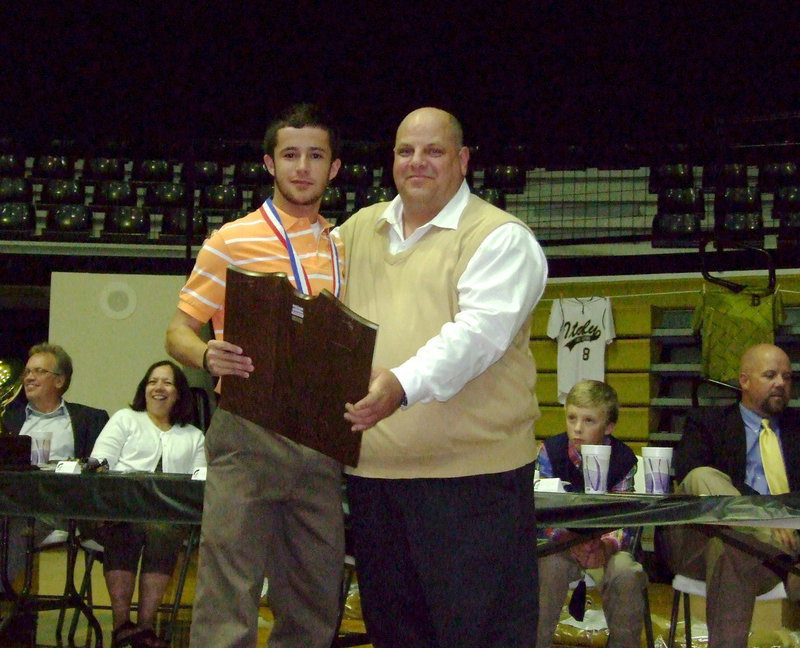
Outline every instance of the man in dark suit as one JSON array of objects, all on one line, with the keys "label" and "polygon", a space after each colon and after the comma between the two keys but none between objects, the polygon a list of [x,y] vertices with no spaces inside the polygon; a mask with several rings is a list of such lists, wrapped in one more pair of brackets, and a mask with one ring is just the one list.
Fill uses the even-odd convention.
[{"label": "man in dark suit", "polygon": [[63,396],[69,387],[72,375],[72,360],[65,350],[57,345],[45,343],[32,347],[23,374],[24,399],[18,398],[3,414],[3,428],[12,434],[25,434],[36,436],[46,428],[51,438],[50,460],[88,457],[96,439],[109,417],[107,411],[64,401]]},{"label": "man in dark suit", "polygon": [[[742,357],[739,377],[742,393],[740,402],[727,407],[707,408],[691,413],[687,419],[682,437],[675,450],[673,463],[679,492],[703,495],[779,494],[800,489],[800,412],[787,408],[791,395],[791,364],[786,352],[771,344],[759,344],[747,350]],[[701,527],[669,527],[664,533],[668,564],[675,572],[706,581],[707,588],[706,608],[710,648],[746,648],[756,596],[773,588],[785,576],[764,564],[764,559],[736,547],[732,543],[745,543],[765,555],[780,556],[797,563],[800,552],[800,541],[794,529],[744,528],[725,528],[719,533],[729,540],[704,533]],[[799,590],[790,576],[786,590],[791,598]]]},{"label": "man in dark suit", "polygon": [[[22,434],[41,439],[50,439],[50,460],[88,457],[99,434],[109,418],[107,411],[75,403],[67,403],[63,397],[70,384],[73,370],[71,358],[61,346],[46,343],[31,347],[23,374],[24,398],[20,397],[7,409],[2,418],[3,429],[14,435]],[[25,553],[24,520],[12,519],[9,533],[8,564],[7,574],[12,583],[24,566]],[[35,531],[35,543],[39,544],[58,527],[55,520],[37,520]],[[0,581],[0,592],[4,588]]]}]

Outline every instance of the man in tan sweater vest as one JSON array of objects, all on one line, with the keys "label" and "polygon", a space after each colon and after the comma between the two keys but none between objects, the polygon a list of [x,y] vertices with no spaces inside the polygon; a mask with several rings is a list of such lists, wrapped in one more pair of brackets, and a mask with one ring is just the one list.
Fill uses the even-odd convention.
[{"label": "man in tan sweater vest", "polygon": [[394,151],[394,177],[399,194],[395,201],[369,206],[354,215],[340,227],[347,254],[346,303],[359,314],[379,324],[372,378],[367,396],[346,408],[354,430],[365,430],[359,465],[347,476],[354,546],[364,616],[370,638],[375,648],[521,648],[535,645],[538,593],[533,495],[534,421],[540,415],[534,393],[536,370],[529,348],[530,314],[543,292],[548,266],[539,245],[527,225],[471,194],[465,180],[469,156],[457,118],[441,110],[426,107],[410,113],[399,126]]}]

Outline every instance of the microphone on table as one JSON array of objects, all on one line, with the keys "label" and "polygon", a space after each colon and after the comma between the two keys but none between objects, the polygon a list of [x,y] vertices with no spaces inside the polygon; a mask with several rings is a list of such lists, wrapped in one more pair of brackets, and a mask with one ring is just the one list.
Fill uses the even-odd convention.
[{"label": "microphone on table", "polygon": [[90,457],[85,463],[83,468],[83,472],[107,472],[109,468],[108,460],[104,459],[100,460],[94,457]]}]

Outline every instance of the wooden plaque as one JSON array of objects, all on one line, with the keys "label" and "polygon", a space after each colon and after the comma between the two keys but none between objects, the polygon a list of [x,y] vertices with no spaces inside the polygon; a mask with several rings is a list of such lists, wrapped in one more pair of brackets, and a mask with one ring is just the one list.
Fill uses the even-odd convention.
[{"label": "wooden plaque", "polygon": [[362,434],[350,431],[351,424],[344,419],[345,403],[358,401],[366,395],[369,384],[377,326],[352,312],[326,290],[313,297],[296,292],[284,273],[257,273],[229,267],[227,272],[225,310],[225,339],[241,347],[253,361],[255,369],[248,378],[226,376],[223,381],[221,405],[227,410],[350,466],[357,466]]}]

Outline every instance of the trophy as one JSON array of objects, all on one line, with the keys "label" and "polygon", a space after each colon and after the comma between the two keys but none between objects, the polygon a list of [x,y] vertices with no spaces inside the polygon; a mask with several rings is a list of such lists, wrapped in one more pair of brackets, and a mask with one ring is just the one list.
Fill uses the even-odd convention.
[{"label": "trophy", "polygon": [[343,418],[344,404],[357,402],[368,391],[377,326],[353,313],[332,294],[325,290],[313,297],[296,292],[284,273],[260,273],[229,267],[227,273],[225,339],[244,348],[253,360],[255,369],[247,380],[233,375],[224,377],[221,405],[228,411],[351,466],[358,465],[362,433],[351,432],[351,424]]},{"label": "trophy", "polygon": [[0,434],[5,434],[7,433],[2,424],[2,418],[8,405],[16,398],[22,387],[22,371],[23,367],[21,363],[15,360],[0,359]]}]

